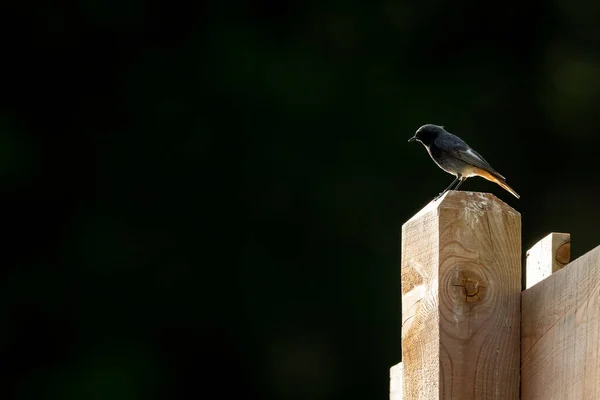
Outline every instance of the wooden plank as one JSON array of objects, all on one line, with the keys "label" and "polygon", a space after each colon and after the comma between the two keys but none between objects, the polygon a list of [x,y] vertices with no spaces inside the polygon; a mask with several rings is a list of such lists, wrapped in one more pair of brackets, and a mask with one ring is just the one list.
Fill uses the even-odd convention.
[{"label": "wooden plank", "polygon": [[521,259],[521,215],[491,194],[450,191],[440,199],[431,203],[402,226],[402,321],[403,394],[405,399],[519,399],[519,379]]},{"label": "wooden plank", "polygon": [[390,368],[390,400],[403,400],[402,393],[402,361],[400,363]]},{"label": "wooden plank", "polygon": [[543,399],[547,400],[562,399],[583,400],[600,399],[600,247],[599,246],[550,276],[540,283],[522,292],[522,321],[521,400]]},{"label": "wooden plank", "polygon": [[563,268],[570,260],[570,233],[551,233],[535,244],[526,254],[526,288],[529,288],[541,281],[555,272]]},{"label": "wooden plank", "polygon": [[404,399],[437,399],[439,395],[439,318],[437,308],[437,269],[439,250],[439,236],[437,208],[440,203],[432,202],[402,226],[402,257],[401,276],[402,298],[402,360],[403,364],[402,383]]}]

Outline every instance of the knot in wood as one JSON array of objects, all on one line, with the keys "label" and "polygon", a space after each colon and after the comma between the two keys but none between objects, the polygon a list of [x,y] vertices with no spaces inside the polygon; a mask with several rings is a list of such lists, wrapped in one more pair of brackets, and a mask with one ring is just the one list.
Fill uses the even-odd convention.
[{"label": "knot in wood", "polygon": [[484,300],[486,292],[486,286],[483,284],[484,280],[476,272],[469,270],[458,272],[458,278],[456,282],[454,282],[453,286],[461,289],[461,296],[466,303],[472,303],[481,302]]},{"label": "knot in wood", "polygon": [[570,260],[570,242],[565,242],[567,243],[564,243],[557,249],[555,257],[556,261],[561,264],[564,265],[568,264]]},{"label": "knot in wood", "polygon": [[479,299],[479,296],[478,298],[480,292],[479,281],[473,281],[468,279],[464,284],[464,289],[467,300],[469,302],[473,301],[475,298]]}]

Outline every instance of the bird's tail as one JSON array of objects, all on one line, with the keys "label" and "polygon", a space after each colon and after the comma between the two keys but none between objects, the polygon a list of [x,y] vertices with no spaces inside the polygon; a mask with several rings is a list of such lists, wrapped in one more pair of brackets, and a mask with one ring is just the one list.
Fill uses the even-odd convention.
[{"label": "bird's tail", "polygon": [[520,198],[519,194],[516,193],[505,181],[506,180],[499,178],[501,177],[496,176],[489,172],[481,169],[478,169],[477,174],[485,179],[486,179],[497,184],[512,194],[518,199]]}]

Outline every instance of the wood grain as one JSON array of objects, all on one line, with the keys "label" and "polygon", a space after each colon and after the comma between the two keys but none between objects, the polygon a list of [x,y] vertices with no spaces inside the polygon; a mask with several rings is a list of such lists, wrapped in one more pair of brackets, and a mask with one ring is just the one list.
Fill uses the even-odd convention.
[{"label": "wood grain", "polygon": [[402,352],[403,372],[402,382],[404,399],[437,399],[439,394],[439,319],[437,294],[439,241],[438,218],[437,212],[439,203],[432,202],[402,226],[402,260],[401,275],[402,297]]},{"label": "wood grain", "polygon": [[553,232],[535,244],[526,254],[526,289],[531,287],[564,267],[570,260],[570,233],[559,233]]},{"label": "wood grain", "polygon": [[402,335],[403,387],[405,399],[519,399],[519,335],[521,268],[521,223],[520,214],[491,194],[450,191],[439,200],[428,205],[403,226],[402,245],[402,284],[403,318]]},{"label": "wood grain", "polygon": [[522,380],[521,399],[526,400],[540,399],[551,400],[557,399],[582,400],[600,399],[600,246],[591,251],[522,293],[522,345],[521,376]]}]

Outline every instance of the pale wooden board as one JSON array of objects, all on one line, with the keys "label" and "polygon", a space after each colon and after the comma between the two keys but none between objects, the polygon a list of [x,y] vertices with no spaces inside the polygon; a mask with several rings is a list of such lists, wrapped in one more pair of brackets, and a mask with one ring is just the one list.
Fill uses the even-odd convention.
[{"label": "pale wooden board", "polygon": [[550,399],[577,400],[600,399],[600,246],[591,251],[522,293],[522,321],[521,400]]},{"label": "pale wooden board", "polygon": [[521,225],[520,214],[491,194],[449,191],[442,199],[431,203],[403,226],[402,256],[403,328],[403,387],[405,399],[519,399],[519,369],[521,257]]},{"label": "pale wooden board", "polygon": [[439,392],[439,323],[437,294],[438,268],[438,227],[437,204],[432,202],[404,225],[402,231],[402,260],[401,275],[402,297],[402,351],[403,373],[402,382],[404,399],[437,399]]},{"label": "pale wooden board", "polygon": [[560,233],[552,232],[534,245],[526,254],[526,288],[529,288],[548,277],[553,273],[563,268],[570,260],[570,233]]},{"label": "pale wooden board", "polygon": [[390,368],[390,400],[403,400],[402,389],[402,361],[400,363]]}]

